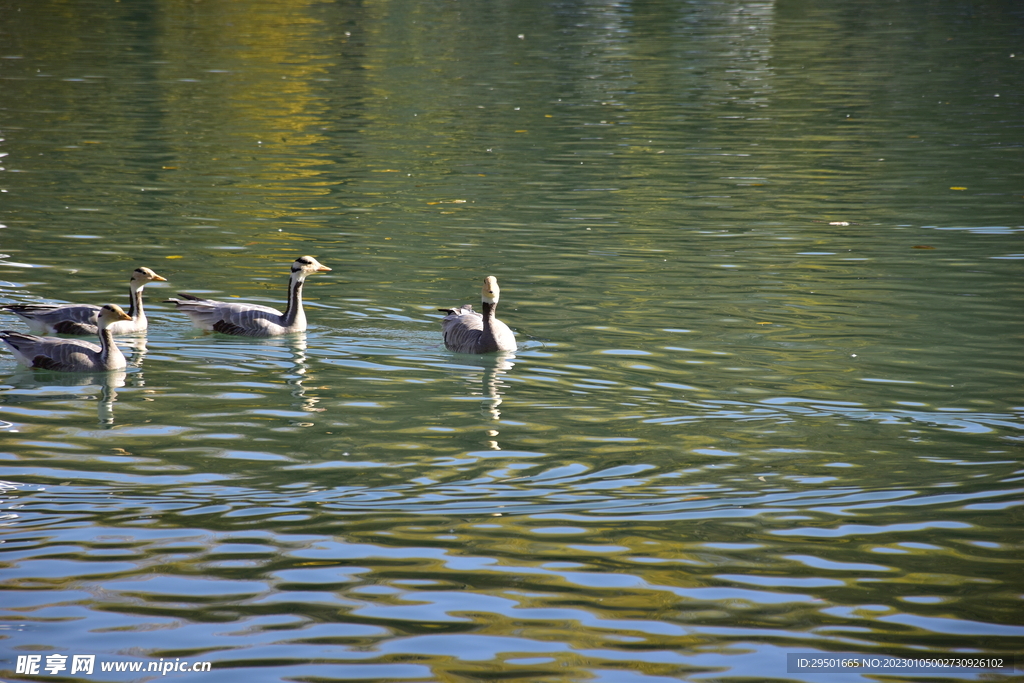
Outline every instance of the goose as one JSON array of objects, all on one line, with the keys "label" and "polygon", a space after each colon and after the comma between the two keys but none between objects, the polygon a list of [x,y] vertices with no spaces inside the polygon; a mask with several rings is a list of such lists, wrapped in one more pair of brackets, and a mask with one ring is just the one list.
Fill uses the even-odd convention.
[{"label": "goose", "polygon": [[0,338],[10,349],[17,360],[27,367],[60,371],[101,372],[120,370],[126,368],[126,358],[114,343],[111,327],[118,322],[130,321],[131,317],[115,304],[100,306],[97,318],[100,345],[86,341],[37,336],[8,330],[0,331]]},{"label": "goose", "polygon": [[[93,335],[98,333],[97,316],[101,309],[99,306],[83,304],[9,304],[0,307],[21,317],[28,325],[31,331],[37,334]],[[130,296],[129,319],[115,322],[107,328],[115,335],[135,334],[146,331],[148,323],[142,304],[142,293],[146,283],[167,280],[147,267],[139,267],[133,271],[130,281]]]},{"label": "goose", "polygon": [[495,317],[495,312],[499,299],[499,288],[495,276],[487,276],[484,280],[482,291],[483,314],[475,312],[469,303],[458,309],[437,309],[447,314],[442,321],[442,327],[444,342],[447,349],[454,352],[479,354],[500,351],[515,351],[517,347],[514,333],[507,325]]},{"label": "goose", "polygon": [[305,278],[311,273],[332,271],[328,267],[321,265],[313,256],[302,256],[292,264],[289,284],[288,303],[284,313],[270,307],[254,304],[215,301],[186,294],[179,294],[183,299],[169,299],[167,303],[174,303],[178,309],[188,315],[195,326],[205,330],[234,335],[257,337],[269,337],[304,331],[308,325],[302,305],[301,293]]}]

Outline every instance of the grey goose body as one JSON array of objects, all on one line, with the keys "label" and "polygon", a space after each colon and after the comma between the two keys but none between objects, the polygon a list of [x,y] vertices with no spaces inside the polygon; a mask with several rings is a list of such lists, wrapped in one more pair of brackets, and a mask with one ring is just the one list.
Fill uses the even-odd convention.
[{"label": "grey goose body", "polygon": [[8,330],[0,331],[0,339],[10,350],[18,361],[28,367],[59,371],[80,372],[103,372],[124,369],[126,365],[126,359],[114,342],[110,328],[117,322],[130,321],[131,317],[117,305],[108,304],[99,308],[97,319],[99,345],[83,340],[65,339],[53,337],[44,337]]},{"label": "grey goose body", "polygon": [[[87,304],[0,304],[0,310],[6,310],[18,316],[25,321],[31,331],[36,334],[96,335],[98,331],[97,320],[101,307]],[[148,320],[143,308],[142,296],[145,285],[154,281],[167,281],[147,267],[139,267],[133,271],[130,281],[130,292],[129,319],[114,322],[107,328],[115,335],[137,334],[146,331],[148,327]]]},{"label": "grey goose body", "polygon": [[452,352],[479,354],[502,351],[511,352],[517,349],[515,335],[507,325],[495,317],[500,291],[495,276],[487,276],[484,281],[481,294],[483,312],[479,313],[473,310],[472,305],[466,304],[459,308],[438,309],[447,314],[441,321],[445,347]]},{"label": "grey goose body", "polygon": [[202,298],[187,294],[179,294],[180,299],[173,298],[168,300],[189,317],[194,325],[200,329],[238,336],[269,337],[304,331],[308,325],[302,303],[302,290],[305,278],[314,272],[330,272],[330,268],[322,265],[312,256],[302,256],[293,263],[289,281],[288,304],[284,312],[263,305],[238,302],[225,302]]}]

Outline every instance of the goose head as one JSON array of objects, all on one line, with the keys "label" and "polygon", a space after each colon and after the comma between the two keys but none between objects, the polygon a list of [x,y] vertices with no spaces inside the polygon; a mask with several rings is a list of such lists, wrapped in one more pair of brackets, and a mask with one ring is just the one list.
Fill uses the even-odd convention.
[{"label": "goose head", "polygon": [[497,304],[499,300],[500,290],[496,278],[493,276],[487,276],[484,280],[482,288],[482,300],[484,303]]},{"label": "goose head", "polygon": [[319,272],[330,272],[332,269],[321,264],[312,256],[301,256],[292,265],[292,274],[304,277],[312,273]]},{"label": "goose head", "polygon": [[151,269],[144,267],[139,267],[133,271],[130,282],[133,287],[140,288],[153,281],[165,281],[167,279],[157,274]]},{"label": "goose head", "polygon": [[113,322],[122,321],[130,321],[132,319],[122,308],[115,304],[107,304],[102,306],[97,317],[97,322],[100,329],[104,329]]}]

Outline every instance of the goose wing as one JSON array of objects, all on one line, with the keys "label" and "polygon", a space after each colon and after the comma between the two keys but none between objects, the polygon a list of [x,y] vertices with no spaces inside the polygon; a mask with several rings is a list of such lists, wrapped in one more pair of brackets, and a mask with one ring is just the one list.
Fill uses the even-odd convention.
[{"label": "goose wing", "polygon": [[239,325],[223,320],[219,320],[213,324],[213,331],[215,331],[223,334],[238,335],[245,336],[247,333],[246,329]]},{"label": "goose wing", "polygon": [[448,314],[442,319],[442,329],[445,346],[450,351],[465,353],[477,353],[483,333],[483,319],[482,315],[472,310],[470,304],[458,309],[438,309]]},{"label": "goose wing", "polygon": [[101,307],[84,304],[8,304],[0,307],[22,318],[33,332],[45,334],[95,335],[97,332],[97,316]]},{"label": "goose wing", "polygon": [[48,337],[40,337],[12,331],[0,331],[0,339],[7,345],[18,360],[26,366],[61,371],[76,371],[99,369],[100,364],[101,346],[82,340],[73,340]]},{"label": "goose wing", "polygon": [[275,330],[282,327],[281,322],[283,314],[274,308],[256,304],[225,302],[201,298],[186,294],[180,294],[182,299],[168,299],[168,303],[174,303],[177,309],[189,316],[194,325],[202,329],[236,335],[251,336],[268,336],[281,333]]}]

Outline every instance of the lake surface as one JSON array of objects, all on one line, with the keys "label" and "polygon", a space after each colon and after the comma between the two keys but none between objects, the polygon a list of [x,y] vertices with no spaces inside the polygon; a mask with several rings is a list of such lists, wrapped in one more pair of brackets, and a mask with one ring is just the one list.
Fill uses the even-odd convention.
[{"label": "lake surface", "polygon": [[[0,302],[127,303],[127,278],[140,265],[168,278],[146,288],[149,334],[119,341],[130,361],[127,372],[84,376],[24,370],[0,350],[0,676],[13,680],[146,681],[132,664],[212,662],[211,673],[171,670],[159,679],[274,681],[868,681],[879,675],[788,672],[789,653],[1010,658],[1024,641],[1022,554],[1024,511],[1024,15],[1017,2],[895,2],[285,2],[0,1]],[[306,282],[308,332],[272,341],[203,334],[163,300],[179,291],[283,307],[289,263],[306,253],[333,269]],[[484,275],[496,275],[503,289],[498,313],[518,334],[515,355],[465,356],[443,349],[437,308],[476,302]],[[994,672],[890,674],[888,680],[1011,678]],[[72,657],[92,654],[96,670],[71,672]],[[52,654],[67,656],[68,669],[44,669]],[[0,313],[3,328],[25,330],[20,319]]]}]

